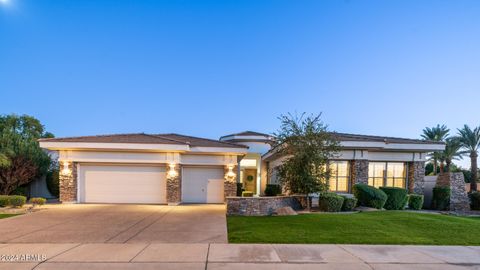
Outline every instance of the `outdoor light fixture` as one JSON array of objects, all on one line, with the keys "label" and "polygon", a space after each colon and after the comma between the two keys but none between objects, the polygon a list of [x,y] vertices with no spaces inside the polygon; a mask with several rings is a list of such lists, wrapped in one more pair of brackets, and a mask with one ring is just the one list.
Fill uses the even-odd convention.
[{"label": "outdoor light fixture", "polygon": [[175,169],[176,164],[174,163],[170,163],[169,166],[169,170],[167,174],[168,178],[172,179],[177,177],[178,176],[178,172]]},{"label": "outdoor light fixture", "polygon": [[63,161],[63,169],[61,170],[61,174],[65,176],[66,176],[70,175],[72,171],[71,170],[69,167],[69,162],[67,161]]},{"label": "outdoor light fixture", "polygon": [[228,180],[234,180],[236,178],[236,174],[233,171],[234,165],[229,165],[227,166],[228,170],[227,173],[225,175],[225,179]]}]

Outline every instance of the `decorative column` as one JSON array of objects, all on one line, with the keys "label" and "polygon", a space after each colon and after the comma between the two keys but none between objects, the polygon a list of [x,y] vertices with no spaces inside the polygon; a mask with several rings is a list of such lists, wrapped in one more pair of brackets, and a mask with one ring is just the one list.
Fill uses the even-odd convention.
[{"label": "decorative column", "polygon": [[235,197],[237,193],[237,174],[233,171],[235,171],[235,165],[227,165],[225,168],[225,172],[224,191],[224,198],[229,197]]},{"label": "decorative column", "polygon": [[415,161],[413,162],[409,162],[408,165],[408,192],[410,193],[414,193],[422,195],[424,194],[425,180],[425,162],[423,161]]},{"label": "decorative column", "polygon": [[73,203],[77,202],[77,163],[66,161],[60,161],[59,182],[59,201],[63,203]]},{"label": "decorative column", "polygon": [[167,201],[168,205],[179,205],[181,202],[181,165],[172,163],[168,165],[167,170],[168,170],[166,174],[166,191]]},{"label": "decorative column", "polygon": [[468,197],[467,193],[465,189],[465,185],[463,173],[450,173],[440,173],[437,178],[437,182],[436,185],[439,186],[450,187],[451,191],[450,198],[450,211],[462,212],[470,210],[470,201]]},{"label": "decorative column", "polygon": [[354,185],[355,184],[361,183],[364,184],[368,184],[368,172],[369,164],[368,160],[363,160],[358,159],[360,160],[352,160],[351,163],[352,180]]}]

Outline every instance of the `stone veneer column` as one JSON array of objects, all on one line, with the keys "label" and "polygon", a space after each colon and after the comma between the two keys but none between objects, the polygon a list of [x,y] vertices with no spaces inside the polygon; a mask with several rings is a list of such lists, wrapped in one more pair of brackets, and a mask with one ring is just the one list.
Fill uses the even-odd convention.
[{"label": "stone veneer column", "polygon": [[423,161],[415,161],[413,162],[409,162],[408,165],[408,192],[410,193],[414,193],[422,195],[424,194],[425,178],[425,162]]},{"label": "stone veneer column", "polygon": [[[224,196],[226,202],[226,197],[232,197],[236,196],[237,192],[237,180],[239,177],[238,173],[236,173],[237,175],[232,179],[227,179],[225,176],[224,186]],[[228,167],[225,167],[225,175],[226,175],[229,170]],[[236,172],[236,168],[235,167],[231,170],[234,172]]]},{"label": "stone veneer column", "polygon": [[73,202],[77,202],[77,163],[68,162],[68,166],[71,172],[66,175],[61,173],[64,168],[63,162],[60,162],[59,179],[59,201],[63,203]]},{"label": "stone veneer column", "polygon": [[181,181],[182,183],[181,166],[176,164],[175,169],[178,173],[177,177],[172,178],[168,176],[168,172],[169,168],[167,165],[166,191],[167,201],[168,205],[177,205],[181,203]]},{"label": "stone veneer column", "polygon": [[450,203],[450,210],[459,212],[470,211],[470,201],[466,192],[464,178],[463,173],[450,173],[440,173],[437,178],[436,186],[445,186],[451,188]]},{"label": "stone veneer column", "polygon": [[368,184],[368,172],[369,164],[368,160],[352,160],[351,163],[352,178],[353,184],[361,183],[366,184]]}]

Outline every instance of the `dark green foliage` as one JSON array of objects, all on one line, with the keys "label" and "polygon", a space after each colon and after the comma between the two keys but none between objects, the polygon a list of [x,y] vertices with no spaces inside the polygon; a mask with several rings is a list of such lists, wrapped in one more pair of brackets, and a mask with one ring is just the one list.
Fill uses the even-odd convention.
[{"label": "dark green foliage", "polygon": [[341,211],[344,199],[344,197],[332,192],[323,192],[325,193],[320,193],[319,198],[319,208],[321,211],[330,212],[337,212]]},{"label": "dark green foliage", "polygon": [[367,207],[371,207],[379,209],[382,209],[385,204],[387,200],[387,195],[383,191],[371,186],[364,184],[355,184],[353,187],[353,192],[358,201],[358,205]]},{"label": "dark green foliage", "polygon": [[400,210],[404,209],[405,206],[408,201],[407,200],[407,190],[403,188],[389,187],[380,187],[380,191],[381,190],[387,194],[387,199],[384,208],[388,210]]},{"label": "dark green foliage", "polygon": [[422,209],[424,201],[424,197],[423,195],[415,194],[410,194],[409,196],[408,207],[409,209],[414,210],[418,210]]},{"label": "dark green foliage", "polygon": [[14,191],[9,194],[12,195],[18,195],[27,197],[28,196],[27,191],[27,187],[26,185],[22,185],[22,186],[17,187]]},{"label": "dark green foliage", "polygon": [[236,196],[238,197],[242,196],[242,192],[244,191],[243,186],[243,184],[241,183],[236,183],[237,188],[236,192]]},{"label": "dark green foliage", "polygon": [[253,197],[253,192],[249,191],[243,191],[242,193],[242,197]]},{"label": "dark green foliage", "polygon": [[473,192],[469,193],[470,202],[471,210],[480,210],[480,192]]},{"label": "dark green foliage", "polygon": [[19,207],[23,206],[26,202],[26,197],[24,196],[16,195],[12,195],[10,196],[9,197],[9,201],[11,206],[15,207]]},{"label": "dark green foliage", "polygon": [[265,196],[275,196],[282,193],[281,186],[277,184],[267,184],[265,190]]},{"label": "dark green foliage", "polygon": [[344,197],[344,200],[341,211],[354,211],[352,210],[356,207],[357,201],[358,200],[354,197]]},{"label": "dark green foliage", "polygon": [[45,204],[46,203],[46,199],[41,197],[34,197],[29,200],[29,202],[35,206],[35,205],[39,205],[40,206]]},{"label": "dark green foliage", "polygon": [[46,175],[46,179],[47,187],[49,191],[53,196],[58,197],[59,197],[59,173],[58,169],[53,169],[49,171],[48,171]]},{"label": "dark green foliage", "polygon": [[433,209],[440,210],[448,210],[450,205],[450,197],[451,191],[450,187],[435,186],[433,189],[432,206]]},{"label": "dark green foliage", "polygon": [[5,207],[9,205],[10,205],[10,197],[7,195],[0,195],[0,207]]}]

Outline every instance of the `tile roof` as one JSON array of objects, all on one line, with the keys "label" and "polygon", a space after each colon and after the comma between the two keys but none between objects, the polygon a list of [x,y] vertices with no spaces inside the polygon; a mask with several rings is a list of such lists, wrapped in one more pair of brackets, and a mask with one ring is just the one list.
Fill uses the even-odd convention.
[{"label": "tile roof", "polygon": [[398,143],[402,143],[425,144],[444,144],[444,142],[431,141],[427,140],[417,139],[413,139],[393,137],[379,136],[365,135],[353,134],[343,133],[331,132],[332,135],[338,137],[336,138],[340,141],[370,141],[375,142]]},{"label": "tile roof", "polygon": [[241,132],[227,135],[221,137],[220,139],[223,138],[233,136],[259,136],[272,137],[271,135],[263,133],[251,131],[243,131],[245,132]]},{"label": "tile roof", "polygon": [[249,148],[246,146],[215,140],[170,133],[171,134],[155,134],[133,133],[131,134],[114,134],[108,135],[86,136],[75,137],[51,138],[40,139],[39,141],[48,142],[69,142],[92,143],[123,143],[146,144],[176,144],[203,147],[219,147],[242,148]]}]

